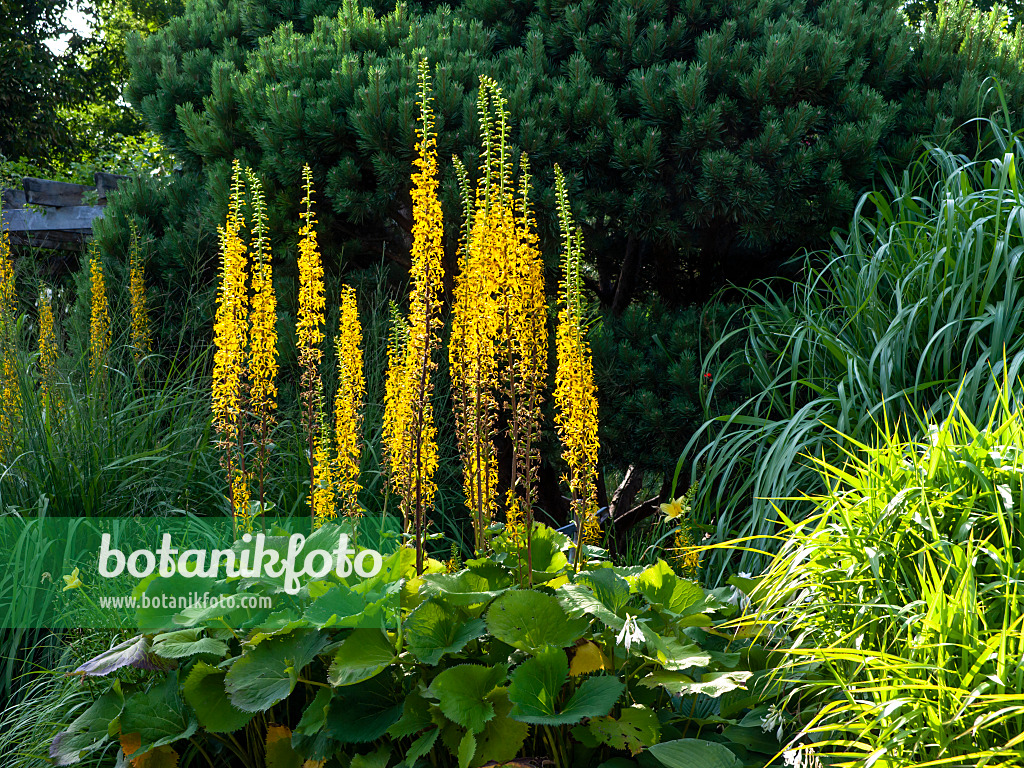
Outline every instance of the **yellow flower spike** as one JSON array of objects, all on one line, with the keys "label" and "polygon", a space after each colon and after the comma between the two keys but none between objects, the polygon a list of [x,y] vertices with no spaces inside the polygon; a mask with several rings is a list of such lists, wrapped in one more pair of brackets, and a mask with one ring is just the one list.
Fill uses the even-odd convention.
[{"label": "yellow flower spike", "polygon": [[16,327],[18,311],[14,269],[10,246],[9,233],[2,219],[2,203],[0,203],[0,354],[1,360],[0,368],[0,440],[5,444],[13,444],[17,435],[21,412],[21,393],[18,370]]},{"label": "yellow flower spike", "polygon": [[222,450],[222,462],[228,478],[231,508],[236,524],[251,531],[248,481],[245,477],[244,460],[245,393],[249,314],[247,247],[240,235],[244,222],[240,209],[242,197],[242,172],[237,159],[233,164],[231,193],[225,225],[219,229],[221,252],[221,278],[218,290],[214,329],[214,367],[212,379],[212,401],[213,423],[218,445]]},{"label": "yellow flower spike", "polygon": [[151,353],[151,333],[147,305],[144,266],[139,243],[137,227],[133,219],[131,223],[129,264],[129,287],[131,311],[131,344],[133,357],[137,367],[141,364],[143,359]]},{"label": "yellow flower spike", "polygon": [[107,294],[102,260],[97,248],[94,243],[90,247],[90,302],[91,310],[90,333],[90,371],[93,377],[100,375],[104,369],[110,345],[110,325],[109,302]]},{"label": "yellow flower spike", "polygon": [[277,342],[277,311],[268,234],[266,208],[262,186],[255,174],[247,169],[246,173],[252,204],[254,241],[252,245],[252,295],[250,319],[248,379],[250,409],[255,425],[256,465],[254,474],[258,484],[259,501],[262,509],[265,503],[264,484],[272,429],[275,423],[278,390],[276,382],[278,371]]},{"label": "yellow flower spike", "polygon": [[80,575],[79,568],[75,567],[71,574],[62,576],[62,578],[65,583],[62,591],[67,591],[71,589],[80,588],[85,586],[84,582],[81,580]]},{"label": "yellow flower spike", "polygon": [[[563,241],[563,274],[560,292],[560,305],[556,339],[557,363],[555,397],[557,431],[563,446],[563,458],[569,468],[569,486],[573,501],[573,511],[577,521],[578,544],[596,544],[601,532],[597,519],[597,467],[599,450],[597,401],[592,359],[586,333],[581,281],[582,236],[572,217],[564,176],[556,164],[555,168],[558,211]],[[579,555],[576,560],[577,569],[581,559]]]},{"label": "yellow flower spike", "polygon": [[[325,294],[323,281],[324,275],[314,225],[312,171],[306,164],[303,168],[304,211],[299,213],[303,223],[299,230],[300,240],[298,247],[299,295],[297,324],[296,329],[299,365],[301,370],[300,390],[302,405],[302,422],[306,433],[310,470],[310,513],[314,526],[326,516],[326,492],[320,485],[329,473],[328,467],[318,467],[318,462],[325,460],[325,455],[320,449],[322,430],[322,381],[319,368],[323,357]],[[329,516],[333,517],[334,513],[332,500]]]},{"label": "yellow flower spike", "polygon": [[338,335],[336,341],[336,349],[338,361],[338,386],[335,399],[335,439],[337,454],[337,474],[335,480],[337,488],[341,513],[350,516],[359,516],[358,496],[361,489],[360,474],[363,411],[366,387],[363,366],[362,335],[355,290],[351,285],[342,288]]},{"label": "yellow flower spike", "polygon": [[422,60],[419,65],[419,104],[421,108],[412,195],[414,225],[410,275],[412,285],[408,320],[402,320],[389,347],[389,366],[385,396],[384,453],[392,485],[399,497],[407,530],[413,534],[417,573],[422,575],[424,566],[423,543],[426,532],[427,512],[433,505],[436,487],[434,478],[437,466],[436,430],[432,405],[434,354],[440,345],[441,311],[441,293],[443,277],[443,215],[438,193],[437,149],[427,64]]},{"label": "yellow flower spike", "polygon": [[49,416],[59,409],[58,394],[53,390],[56,382],[59,349],[56,335],[54,315],[52,307],[52,291],[48,288],[42,288],[39,293],[38,302],[39,335],[38,344],[38,366],[41,401]]}]

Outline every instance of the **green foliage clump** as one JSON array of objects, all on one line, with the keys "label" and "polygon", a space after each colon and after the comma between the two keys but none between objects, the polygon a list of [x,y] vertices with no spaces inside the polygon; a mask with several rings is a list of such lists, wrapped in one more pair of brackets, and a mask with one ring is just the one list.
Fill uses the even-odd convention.
[{"label": "green foliage clump", "polygon": [[[600,438],[605,466],[623,470],[631,466],[666,478],[673,473],[680,451],[708,418],[730,412],[752,394],[750,371],[703,364],[704,354],[735,326],[739,305],[716,303],[676,310],[656,299],[648,304],[634,303],[619,317],[607,312],[592,327],[588,337],[591,344],[600,410]],[[728,344],[719,351],[723,357],[734,351]]]},{"label": "green foliage clump", "polygon": [[[998,394],[991,372],[1015,378],[1024,370],[1024,338],[1020,333],[1024,302],[1018,254],[1024,243],[1024,227],[1018,214],[1022,199],[1019,165],[1024,152],[1020,137],[994,132],[998,141],[981,156],[995,159],[977,162],[935,147],[887,189],[864,196],[847,234],[842,236],[822,267],[808,262],[805,278],[792,284],[791,296],[778,283],[749,290],[746,326],[723,339],[718,348],[743,342],[733,356],[752,369],[758,392],[734,412],[706,425],[711,441],[699,450],[696,436],[686,450],[694,480],[701,465],[705,479],[693,501],[696,522],[716,526],[720,540],[745,536],[769,537],[776,529],[777,508],[796,520],[809,511],[800,494],[817,492],[821,485],[810,456],[837,462],[848,446],[871,441],[878,424],[888,421],[912,435],[917,413],[933,419],[948,409],[954,393],[970,418],[987,412]],[[730,566],[724,550],[707,559],[705,575],[711,583],[726,576]],[[747,551],[738,567],[756,572],[759,557]]]},{"label": "green foliage clump", "polygon": [[[284,596],[286,575],[257,574],[241,581],[194,574],[140,582],[136,595],[164,595],[155,607],[138,609],[136,620],[143,631],[82,664],[75,672],[97,683],[92,704],[54,738],[49,753],[59,766],[75,764],[119,741],[127,755],[171,758],[198,753],[217,764],[261,766],[264,749],[287,766],[326,759],[344,765],[412,766],[425,764],[469,768],[526,758],[545,758],[559,768],[613,762],[623,768],[660,764],[680,768],[710,757],[725,766],[764,765],[780,747],[776,739],[740,722],[755,704],[777,656],[774,650],[724,631],[737,606],[727,602],[728,590],[712,593],[675,574],[663,560],[645,568],[624,568],[590,558],[579,571],[569,562],[570,539],[540,524],[532,535],[533,588],[525,588],[526,545],[512,536],[496,536],[493,551],[455,571],[432,559],[421,578],[416,575],[414,550],[404,546],[385,556],[379,573],[365,579],[332,571],[316,579],[303,577],[296,594]],[[346,527],[329,522],[301,544],[297,564],[313,549],[334,549]],[[162,606],[197,590],[234,597],[183,610]],[[357,530],[363,545],[385,540],[368,517]],[[265,546],[283,553],[289,546],[285,529],[272,529]],[[732,729],[717,744],[705,738],[707,721]]]},{"label": "green foliage clump", "polygon": [[788,523],[782,533],[785,543],[752,595],[766,622],[797,639],[779,675],[804,677],[790,702],[815,749],[843,753],[849,761],[841,765],[863,765],[870,755],[884,754],[888,764],[1015,765],[1020,761],[1020,734],[1024,732],[1024,672],[1020,666],[1024,604],[1019,585],[1024,539],[1020,510],[1024,500],[1024,412],[1011,393],[1012,378],[997,388],[991,410],[973,421],[957,406],[939,423],[918,422],[918,436],[909,441],[890,425],[840,463],[821,462],[818,467],[828,491],[811,499],[815,514],[804,523]]},{"label": "green foliage clump", "polygon": [[[999,75],[1015,110],[1024,95],[1020,38],[975,21],[973,6],[949,2],[919,30],[908,28],[894,4],[869,0],[836,0],[822,4],[746,1],[731,4],[585,3],[565,5],[470,0],[441,9],[365,6],[353,2],[279,3],[266,10],[240,0],[205,0],[192,4],[163,30],[128,48],[133,72],[127,95],[190,172],[202,174],[214,204],[223,209],[231,159],[258,169],[267,186],[272,222],[287,215],[291,201],[275,200],[278,191],[295,186],[303,160],[313,163],[314,180],[332,205],[320,216],[337,259],[345,241],[376,257],[384,249],[401,259],[409,248],[411,225],[406,168],[412,159],[415,61],[423,56],[437,66],[435,90],[441,156],[456,154],[474,168],[476,88],[483,73],[498,79],[508,96],[515,146],[531,155],[547,237],[554,235],[552,166],[573,169],[570,184],[598,274],[590,284],[605,305],[620,311],[645,287],[674,300],[702,299],[726,278],[741,282],[762,273],[803,246],[820,246],[832,227],[846,221],[860,193],[877,181],[886,165],[903,166],[913,157],[922,138],[953,135],[953,149],[970,151],[975,138],[960,124],[998,105],[984,78]],[[455,178],[443,183],[452,213],[458,209]]]}]

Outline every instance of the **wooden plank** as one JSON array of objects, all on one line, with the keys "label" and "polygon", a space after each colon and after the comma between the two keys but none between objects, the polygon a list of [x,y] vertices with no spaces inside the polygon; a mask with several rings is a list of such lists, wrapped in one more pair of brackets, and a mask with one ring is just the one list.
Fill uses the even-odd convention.
[{"label": "wooden plank", "polygon": [[23,189],[3,189],[0,193],[0,201],[4,210],[9,210],[24,207],[26,200],[26,196]]},{"label": "wooden plank", "polygon": [[82,193],[89,191],[94,191],[95,187],[28,177],[23,177],[23,185],[27,203],[48,206],[82,206]]},{"label": "wooden plank", "polygon": [[104,206],[70,206],[58,208],[50,208],[44,213],[29,209],[15,209],[5,213],[4,217],[10,232],[35,232],[69,230],[91,230],[94,219],[103,217]]},{"label": "wooden plank", "polygon": [[128,179],[128,176],[99,172],[95,172],[94,178],[99,199],[102,203],[106,201],[108,192],[117,189],[119,183]]},{"label": "wooden plank", "polygon": [[65,231],[31,232],[14,232],[10,233],[11,244],[13,249],[28,248],[34,249],[43,248],[66,251],[82,251],[85,243],[91,238],[91,230],[67,230]]}]

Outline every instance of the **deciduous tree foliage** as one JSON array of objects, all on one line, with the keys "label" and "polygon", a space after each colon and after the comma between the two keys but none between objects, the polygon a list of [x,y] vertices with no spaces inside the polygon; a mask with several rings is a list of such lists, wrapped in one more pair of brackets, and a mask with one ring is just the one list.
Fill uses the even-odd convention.
[{"label": "deciduous tree foliage", "polygon": [[[529,153],[536,177],[542,234],[553,245],[553,166],[557,161],[570,175],[570,190],[594,266],[587,282],[606,306],[620,312],[640,290],[653,288],[672,302],[703,297],[725,280],[743,281],[771,270],[802,247],[821,245],[832,227],[847,221],[857,199],[889,167],[899,169],[919,151],[921,139],[948,140],[956,150],[971,150],[974,128],[960,125],[999,106],[985,79],[997,74],[1014,109],[1024,95],[1020,40],[977,20],[969,3],[943,5],[939,20],[927,17],[922,31],[909,28],[895,3],[888,0],[581,0],[471,0],[435,9],[432,3],[386,10],[386,2],[286,1],[267,4],[237,0],[195,0],[162,31],[129,47],[133,75],[127,95],[193,174],[202,174],[214,204],[224,209],[226,170],[234,157],[266,176],[272,223],[292,218],[290,195],[305,161],[325,194],[325,259],[335,258],[347,240],[346,258],[388,252],[400,260],[408,253],[411,228],[408,172],[413,156],[415,60],[425,56],[434,67],[440,157],[457,155],[476,168],[475,92],[481,73],[495,77],[508,95],[514,145]],[[446,162],[442,190],[456,215],[455,180]]]}]

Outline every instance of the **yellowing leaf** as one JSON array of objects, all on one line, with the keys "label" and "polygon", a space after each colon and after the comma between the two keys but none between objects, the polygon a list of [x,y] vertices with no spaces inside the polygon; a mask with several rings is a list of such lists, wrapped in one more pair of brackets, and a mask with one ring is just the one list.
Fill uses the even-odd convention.
[{"label": "yellowing leaf", "polygon": [[584,643],[575,647],[575,652],[570,663],[570,675],[575,677],[610,668],[608,663],[600,648],[593,642],[588,640]]}]

